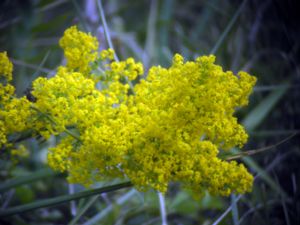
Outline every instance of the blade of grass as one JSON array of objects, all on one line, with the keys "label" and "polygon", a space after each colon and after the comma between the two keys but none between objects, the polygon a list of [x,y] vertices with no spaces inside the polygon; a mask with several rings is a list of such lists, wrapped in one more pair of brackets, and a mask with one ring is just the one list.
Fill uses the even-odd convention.
[{"label": "blade of grass", "polygon": [[19,206],[9,208],[5,210],[1,210],[0,213],[0,217],[11,216],[17,214],[23,213],[37,209],[47,207],[53,206],[79,199],[84,198],[91,196],[100,194],[110,192],[124,188],[127,188],[132,186],[132,182],[123,182],[125,183],[121,183],[109,186],[84,191],[69,195],[69,194],[57,197],[41,200],[31,203]]},{"label": "blade of grass", "polygon": [[246,130],[251,131],[258,127],[258,126],[267,116],[273,108],[277,102],[281,99],[288,89],[288,85],[281,86],[283,87],[277,89],[272,92],[254,108],[246,117],[242,122],[242,123],[246,129]]},{"label": "blade of grass", "polygon": [[54,172],[53,170],[46,168],[47,169],[42,169],[27,176],[16,178],[9,180],[0,185],[0,192],[3,192],[10,189],[23,184],[27,184],[41,179],[58,175],[59,173]]},{"label": "blade of grass", "polygon": [[146,38],[144,51],[142,59],[142,61],[145,66],[146,70],[147,70],[151,61],[152,60],[153,60],[155,53],[155,42],[156,32],[157,12],[158,4],[157,0],[152,0],[150,4],[150,9],[148,19],[147,30],[147,34]]},{"label": "blade of grass", "polygon": [[218,40],[210,52],[210,54],[215,54],[223,42],[230,31],[237,20],[243,9],[247,1],[248,0],[244,0],[241,4],[238,9],[234,15],[231,19],[230,21],[223,32],[220,36]]},{"label": "blade of grass", "polygon": [[[94,216],[89,220],[87,221],[83,224],[81,225],[87,225],[100,224],[102,224],[98,222],[103,218],[110,212],[114,209],[113,204],[111,204],[108,206],[100,212]],[[125,203],[127,201],[135,194],[136,194],[136,190],[132,189],[132,190],[128,192],[116,200],[116,205],[121,205]]]},{"label": "blade of grass", "polygon": [[168,46],[169,33],[168,30],[168,25],[170,21],[172,15],[172,11],[174,3],[174,1],[170,0],[164,0],[163,2],[160,16],[161,22],[162,23],[159,30],[159,36],[161,48],[162,47]]},{"label": "blade of grass", "polygon": [[170,57],[164,53],[167,51],[170,51],[169,46],[169,34],[170,22],[172,19],[173,10],[175,2],[176,1],[168,0],[164,0],[160,9],[159,24],[158,22],[159,30],[158,34],[159,44],[158,53],[158,57],[157,57],[160,63],[160,65],[168,65]]},{"label": "blade of grass", "polygon": [[68,225],[75,225],[77,222],[86,211],[96,202],[100,195],[96,195],[94,196],[87,202],[85,206],[80,209],[77,214]]}]

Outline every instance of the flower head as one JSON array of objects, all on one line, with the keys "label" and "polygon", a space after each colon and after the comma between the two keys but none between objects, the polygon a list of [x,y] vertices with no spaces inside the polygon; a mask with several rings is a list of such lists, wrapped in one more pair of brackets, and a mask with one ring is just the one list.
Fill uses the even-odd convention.
[{"label": "flower head", "polygon": [[[251,190],[253,178],[243,165],[234,161],[228,162],[218,157],[219,151],[237,146],[241,147],[246,143],[248,136],[245,130],[234,115],[236,108],[244,106],[248,103],[248,98],[257,79],[242,71],[236,75],[215,64],[215,55],[198,57],[195,61],[185,61],[181,55],[175,54],[171,67],[151,66],[146,78],[137,80],[137,76],[144,74],[143,65],[131,58],[118,62],[113,60],[113,50],[103,50],[98,58],[98,43],[95,37],[77,30],[76,26],[66,30],[60,44],[64,51],[67,62],[66,67],[59,67],[56,75],[51,78],[38,78],[34,81],[32,94],[37,101],[30,103],[24,98],[10,99],[8,93],[10,89],[0,92],[2,107],[0,113],[0,143],[6,143],[7,134],[14,131],[21,131],[29,127],[27,121],[31,121],[30,128],[47,139],[52,135],[59,136],[59,144],[49,149],[48,162],[52,168],[69,173],[69,181],[88,185],[100,180],[118,178],[129,178],[138,189],[144,190],[150,187],[165,193],[170,182],[179,182],[196,193],[202,194],[206,190],[214,194],[228,195],[232,192],[242,193]],[[92,76],[92,62],[99,59],[103,68]],[[8,77],[10,69],[4,54],[1,59],[5,64],[4,74]],[[135,81],[135,85],[131,87],[127,81]],[[13,127],[18,124],[19,130]],[[35,109],[34,114],[29,108]]]},{"label": "flower head", "polygon": [[76,70],[85,74],[90,72],[89,62],[90,63],[96,60],[98,54],[96,50],[98,49],[98,43],[97,39],[89,34],[79,31],[76,26],[72,26],[65,31],[63,36],[59,42],[60,46],[63,48],[65,56],[67,60],[67,67],[72,70]]}]

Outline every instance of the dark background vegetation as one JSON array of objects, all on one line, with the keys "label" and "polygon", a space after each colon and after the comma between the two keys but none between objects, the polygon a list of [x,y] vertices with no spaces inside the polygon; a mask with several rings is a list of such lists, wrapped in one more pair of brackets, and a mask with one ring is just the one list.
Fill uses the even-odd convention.
[{"label": "dark background vegetation", "polygon": [[[122,1],[112,0],[103,2],[106,17],[115,49],[121,60],[131,56],[145,63],[146,69],[151,65],[169,66],[174,53],[181,53],[188,61],[198,56],[213,53],[217,56],[217,62],[226,70],[245,70],[257,77],[258,81],[248,107],[238,111],[237,115],[249,132],[249,142],[243,149],[257,149],[267,146],[273,145],[300,130],[300,61],[300,7],[296,0],[250,0],[246,1],[232,0],[227,1],[217,0],[167,0],[147,1],[134,0]],[[47,0],[1,0],[0,5],[0,51],[7,51],[14,64],[14,82],[19,96],[23,95],[37,76],[51,76],[55,74],[55,68],[63,62],[62,50],[58,47],[58,42],[65,29],[72,25],[76,24],[83,30],[91,32],[97,36],[103,49],[107,47],[97,7],[87,10],[87,1]],[[219,224],[300,224],[300,183],[299,164],[300,160],[299,135],[296,135],[282,144],[262,153],[242,159],[249,169],[257,177],[254,184],[253,192],[245,195],[240,199],[234,212],[238,215],[239,221],[234,220],[230,212]],[[155,192],[137,193],[124,203],[119,205],[115,202],[127,193],[124,190],[106,195],[102,195],[75,224],[82,224],[109,206],[111,210],[107,212],[99,224],[160,224],[159,204]],[[232,198],[220,198],[207,195],[201,200],[194,200],[189,193],[180,189],[177,184],[172,184],[166,198],[169,224],[213,224],[229,206],[233,207]],[[67,194],[69,187],[64,178],[55,176],[33,183],[19,186],[0,194],[0,207],[5,208],[34,201],[44,198]],[[33,139],[25,143],[30,151],[30,158],[20,159],[18,165],[13,165],[8,159],[0,158],[0,183],[15,177],[19,177],[44,168],[46,149],[52,143],[44,143],[41,148]],[[0,224],[67,224],[73,219],[69,203],[60,206],[38,210],[8,218],[0,218]],[[84,205],[86,200],[80,200],[78,204]],[[81,189],[75,185],[76,191]]]}]

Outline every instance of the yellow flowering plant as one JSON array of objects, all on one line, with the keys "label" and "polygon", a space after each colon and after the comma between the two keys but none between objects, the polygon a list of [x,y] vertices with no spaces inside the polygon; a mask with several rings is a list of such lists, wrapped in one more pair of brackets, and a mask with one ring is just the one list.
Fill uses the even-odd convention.
[{"label": "yellow flowering plant", "polygon": [[82,184],[88,186],[98,181],[117,178],[129,179],[139,191],[151,188],[165,193],[170,182],[178,182],[199,196],[207,190],[212,194],[227,196],[232,192],[243,193],[251,190],[253,178],[244,166],[234,161],[229,162],[219,157],[219,152],[236,146],[241,147],[246,143],[248,135],[233,114],[237,108],[247,105],[249,96],[257,79],[243,71],[236,75],[215,64],[215,55],[198,57],[195,61],[185,61],[181,55],[177,54],[173,57],[172,65],[168,68],[157,66],[151,67],[145,79],[140,76],[144,74],[143,65],[132,58],[121,61],[115,61],[113,49],[109,49],[98,52],[98,40],[90,34],[79,31],[74,25],[66,30],[59,43],[63,49],[67,65],[58,67],[56,75],[50,78],[40,77],[33,81],[31,93],[35,101],[29,101],[26,97],[18,98],[14,95],[14,89],[10,82],[12,78],[12,65],[5,52],[0,54],[0,74],[1,78],[0,105],[0,148],[14,148],[14,141],[10,142],[8,137],[16,132],[31,130],[33,136],[40,135],[47,139],[55,135],[59,140],[57,145],[48,150],[48,163],[53,169],[67,172],[69,182]]}]

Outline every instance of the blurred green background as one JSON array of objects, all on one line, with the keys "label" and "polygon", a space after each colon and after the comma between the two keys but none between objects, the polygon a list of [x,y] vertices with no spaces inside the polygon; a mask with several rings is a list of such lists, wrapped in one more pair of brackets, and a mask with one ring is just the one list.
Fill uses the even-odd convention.
[{"label": "blurred green background", "polygon": [[[250,138],[244,150],[255,149],[273,145],[300,130],[300,68],[300,18],[298,0],[243,0],[199,0],[143,0],[111,0],[102,2],[111,37],[117,54],[120,59],[131,57],[143,62],[147,69],[152,65],[169,66],[174,53],[180,53],[189,61],[200,55],[215,54],[220,65],[226,70],[238,71],[244,70],[257,77],[258,81],[248,106],[238,111],[237,115],[248,131]],[[176,184],[171,184],[166,197],[166,204],[168,224],[274,224],[300,224],[300,180],[299,165],[300,159],[299,134],[268,151],[249,157],[241,159],[256,177],[253,192],[239,197],[223,198],[206,195],[203,199],[193,199],[190,193],[183,190]],[[25,95],[32,81],[39,76],[53,76],[58,65],[64,63],[62,51],[58,46],[58,42],[65,29],[76,24],[83,30],[93,33],[99,40],[101,49],[108,48],[96,0],[77,1],[59,0],[1,0],[0,5],[0,51],[7,51],[14,64],[14,84],[19,96]],[[142,193],[126,189],[48,208],[40,209],[8,218],[0,218],[0,224],[128,224],[132,225],[161,224],[158,196],[154,191]],[[13,206],[35,201],[39,199],[58,196],[81,190],[82,186],[69,186],[63,176],[50,173],[49,177],[0,192],[0,207],[4,209]],[[30,140],[25,143],[30,151],[30,156],[14,164],[0,154],[0,183],[45,169],[45,156],[48,148],[53,142],[40,144],[35,140]],[[75,217],[76,212],[84,212],[80,218]]]}]

